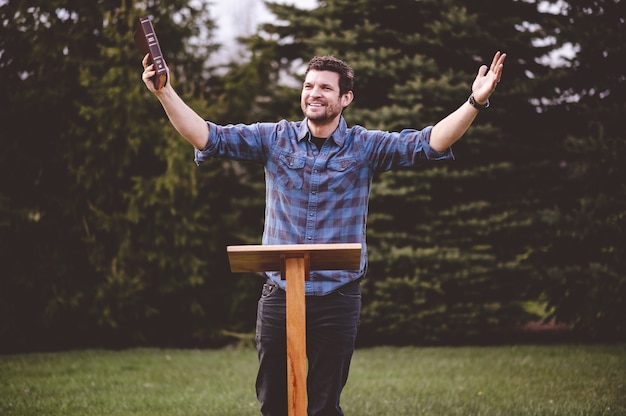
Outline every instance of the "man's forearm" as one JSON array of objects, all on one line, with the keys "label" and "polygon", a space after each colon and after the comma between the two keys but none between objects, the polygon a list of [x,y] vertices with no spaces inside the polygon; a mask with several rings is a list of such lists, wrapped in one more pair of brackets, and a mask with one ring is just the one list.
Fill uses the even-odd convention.
[{"label": "man's forearm", "polygon": [[468,100],[455,111],[442,120],[434,126],[431,132],[430,143],[432,149],[439,151],[444,151],[462,137],[469,128],[476,117],[480,108],[484,109],[502,76],[503,65],[506,55],[497,51],[494,56],[490,66],[482,65],[479,69],[476,77],[472,85],[472,104]]},{"label": "man's forearm", "polygon": [[207,123],[192,109],[186,104],[169,84],[154,93],[161,103],[170,121],[176,130],[190,143],[197,149],[204,149],[208,140],[209,129]]},{"label": "man's forearm", "polygon": [[431,148],[441,152],[447,149],[462,137],[469,128],[478,114],[478,110],[467,101],[452,113],[443,119],[434,126],[431,132],[430,141]]}]

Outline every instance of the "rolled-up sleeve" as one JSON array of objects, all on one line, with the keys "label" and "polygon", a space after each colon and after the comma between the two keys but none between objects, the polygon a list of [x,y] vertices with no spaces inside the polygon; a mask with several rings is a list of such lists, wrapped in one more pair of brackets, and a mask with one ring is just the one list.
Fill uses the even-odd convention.
[{"label": "rolled-up sleeve", "polygon": [[454,159],[454,155],[451,146],[441,152],[434,149],[430,146],[430,134],[433,128],[429,128],[427,136],[423,140],[423,150],[426,157],[429,160],[435,161],[442,160]]},{"label": "rolled-up sleeve", "polygon": [[209,139],[208,139],[204,149],[200,150],[194,148],[194,162],[199,166],[209,158],[211,153],[210,149],[212,141],[210,136],[214,135],[214,129],[211,125],[214,123],[206,122],[209,126]]},{"label": "rolled-up sleeve", "polygon": [[441,152],[437,151],[430,146],[430,136],[433,126],[429,126],[421,130],[407,129],[397,132],[371,131],[363,130],[360,131],[367,136],[365,142],[372,161],[373,165],[377,171],[387,171],[399,167],[411,167],[416,165],[425,160],[434,161],[454,159],[454,157],[451,147]]},{"label": "rolled-up sleeve", "polygon": [[235,160],[263,162],[264,158],[264,148],[263,141],[271,138],[272,124],[268,124],[259,123],[251,125],[246,125],[242,124],[221,126],[211,122],[207,122],[209,129],[209,137],[205,148],[201,150],[195,149],[194,154],[194,162],[199,165],[211,158],[222,158]]}]

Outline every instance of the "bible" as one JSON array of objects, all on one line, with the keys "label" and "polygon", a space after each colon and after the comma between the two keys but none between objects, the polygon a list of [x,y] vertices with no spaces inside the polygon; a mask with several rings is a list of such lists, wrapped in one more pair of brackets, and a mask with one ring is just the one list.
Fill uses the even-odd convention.
[{"label": "bible", "polygon": [[140,18],[134,34],[134,39],[137,46],[143,57],[147,54],[149,54],[149,63],[154,64],[155,75],[151,78],[155,89],[159,89],[165,85],[167,80],[167,73],[166,64],[162,54],[159,42],[150,18],[147,16]]}]

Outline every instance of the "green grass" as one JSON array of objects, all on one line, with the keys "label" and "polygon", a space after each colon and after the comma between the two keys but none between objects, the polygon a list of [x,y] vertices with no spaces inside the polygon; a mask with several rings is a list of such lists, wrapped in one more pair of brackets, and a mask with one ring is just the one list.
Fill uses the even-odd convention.
[{"label": "green grass", "polygon": [[[626,345],[603,346],[595,345],[404,348],[383,347],[357,350],[354,357],[350,378],[344,391],[342,405],[347,416],[488,415],[585,415],[626,415]],[[192,416],[196,415],[239,416],[260,414],[255,396],[256,354],[252,349],[190,350],[134,349],[122,351],[93,350],[0,356],[0,415],[15,415],[109,415]]]}]

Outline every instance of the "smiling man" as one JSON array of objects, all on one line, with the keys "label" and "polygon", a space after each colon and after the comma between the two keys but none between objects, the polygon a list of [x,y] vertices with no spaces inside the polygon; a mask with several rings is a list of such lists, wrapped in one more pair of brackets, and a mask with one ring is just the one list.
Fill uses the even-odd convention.
[{"label": "smiling man", "polygon": [[313,58],[309,64],[302,90],[301,99],[301,106],[304,116],[309,120],[309,129],[312,135],[319,138],[325,138],[331,135],[337,126],[342,112],[352,101],[354,96],[352,91],[354,74],[351,69],[341,61],[336,61],[330,57]]},{"label": "smiling man", "polygon": [[[420,130],[409,129],[398,132],[371,130],[358,126],[348,127],[342,113],[353,101],[354,71],[344,62],[331,56],[315,57],[308,64],[301,94],[301,107],[305,117],[302,121],[220,126],[204,120],[183,102],[168,82],[162,89],[155,90],[150,79],[154,74],[154,67],[144,58],[143,81],[160,101],[171,122],[180,134],[195,147],[195,160],[198,165],[210,158],[225,158],[254,162],[264,166],[266,182],[266,205],[263,244],[303,244],[362,243],[360,270],[334,271],[313,271],[305,283],[308,374],[308,416],[344,415],[340,406],[340,394],[347,380],[357,332],[361,306],[360,280],[365,276],[367,265],[366,226],[370,188],[374,174],[396,168],[416,166],[419,162],[452,159],[451,145],[462,137],[480,111],[488,107],[489,99],[500,79],[506,55],[496,52],[490,66],[480,66],[469,99],[434,126],[428,126]],[[259,360],[256,389],[263,416],[287,416],[287,396],[285,283],[277,272],[266,272],[266,281],[258,304],[256,338]]]}]

